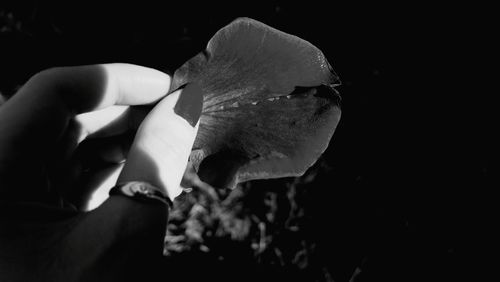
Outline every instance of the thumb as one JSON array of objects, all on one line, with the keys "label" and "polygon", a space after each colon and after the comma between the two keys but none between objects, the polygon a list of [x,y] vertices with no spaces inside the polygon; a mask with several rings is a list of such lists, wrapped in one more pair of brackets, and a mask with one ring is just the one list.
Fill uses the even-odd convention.
[{"label": "thumb", "polygon": [[145,181],[163,190],[172,200],[182,192],[180,183],[187,164],[198,129],[198,120],[201,114],[203,103],[202,89],[196,84],[189,84],[182,90],[176,91],[165,98],[157,105],[153,109],[144,120],[138,130],[123,170],[117,182]]}]

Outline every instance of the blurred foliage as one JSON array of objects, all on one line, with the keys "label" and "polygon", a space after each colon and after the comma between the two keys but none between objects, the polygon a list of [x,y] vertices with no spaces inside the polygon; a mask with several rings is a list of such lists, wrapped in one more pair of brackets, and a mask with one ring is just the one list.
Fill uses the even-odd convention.
[{"label": "blurred foliage", "polygon": [[233,190],[217,189],[218,200],[209,193],[195,188],[192,192],[184,193],[176,199],[174,208],[171,212],[168,226],[164,252],[166,256],[174,259],[181,254],[185,256],[197,256],[200,252],[211,253],[220,261],[230,260],[236,257],[246,256],[255,263],[255,267],[274,267],[282,272],[297,273],[306,272],[307,281],[333,281],[324,261],[318,260],[317,243],[308,230],[308,220],[310,216],[304,203],[308,198],[309,189],[314,189],[310,185],[318,173],[326,173],[329,169],[324,161],[320,161],[302,177],[260,181],[253,181],[241,184]]},{"label": "blurred foliage", "polygon": [[10,12],[0,11],[0,33],[19,32],[22,30],[22,22],[15,19],[12,12]]}]

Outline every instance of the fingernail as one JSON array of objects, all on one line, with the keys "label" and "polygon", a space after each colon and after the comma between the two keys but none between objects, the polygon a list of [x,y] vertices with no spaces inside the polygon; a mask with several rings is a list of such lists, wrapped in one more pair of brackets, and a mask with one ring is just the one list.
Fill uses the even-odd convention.
[{"label": "fingernail", "polygon": [[203,93],[201,87],[195,83],[187,84],[185,88],[183,89],[177,102],[174,108],[174,112],[188,121],[190,125],[195,126],[199,119],[202,111],[203,105]]}]

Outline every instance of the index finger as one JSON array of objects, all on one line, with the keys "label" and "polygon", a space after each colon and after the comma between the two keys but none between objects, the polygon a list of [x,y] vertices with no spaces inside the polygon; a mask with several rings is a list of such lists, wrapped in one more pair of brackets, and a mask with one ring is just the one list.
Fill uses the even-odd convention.
[{"label": "index finger", "polygon": [[78,114],[97,110],[114,105],[136,105],[149,104],[157,101],[167,94],[170,84],[171,79],[168,75],[157,70],[141,66],[129,64],[103,64],[86,66],[53,68],[40,73],[26,85],[24,91],[36,91],[43,90],[55,95],[54,99],[59,99],[66,104],[66,106]]}]

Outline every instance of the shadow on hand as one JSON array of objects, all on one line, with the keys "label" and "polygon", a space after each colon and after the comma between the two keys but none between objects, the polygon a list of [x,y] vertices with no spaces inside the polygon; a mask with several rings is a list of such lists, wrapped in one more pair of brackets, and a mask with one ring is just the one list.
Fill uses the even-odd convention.
[{"label": "shadow on hand", "polygon": [[[114,185],[116,180],[110,183],[110,179],[123,164],[124,159],[129,150],[134,138],[135,132],[129,132],[115,136],[92,139],[88,139],[82,142],[77,149],[72,160],[72,164],[65,168],[66,172],[58,184],[57,188],[64,199],[68,201],[81,210],[86,210],[89,202],[98,189],[105,189],[109,190]],[[108,191],[103,191],[106,195]]]}]

